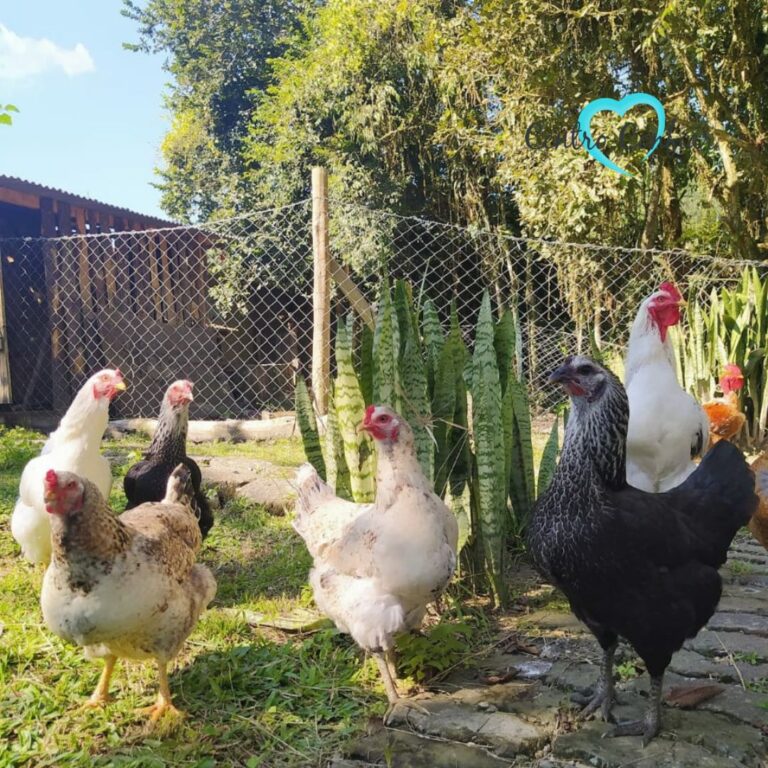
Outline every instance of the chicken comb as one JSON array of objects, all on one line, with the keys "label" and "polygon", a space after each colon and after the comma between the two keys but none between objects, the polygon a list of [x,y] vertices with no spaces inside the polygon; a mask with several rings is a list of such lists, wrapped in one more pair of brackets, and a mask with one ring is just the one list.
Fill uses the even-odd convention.
[{"label": "chicken comb", "polygon": [[376,407],[375,405],[371,404],[365,409],[364,423],[369,423],[374,412]]},{"label": "chicken comb", "polygon": [[677,301],[681,301],[683,297],[677,287],[671,282],[665,281],[660,285],[658,290],[665,293],[669,295]]},{"label": "chicken comb", "polygon": [[49,469],[46,473],[45,477],[45,481],[46,487],[53,489],[58,486],[58,477],[54,469]]}]

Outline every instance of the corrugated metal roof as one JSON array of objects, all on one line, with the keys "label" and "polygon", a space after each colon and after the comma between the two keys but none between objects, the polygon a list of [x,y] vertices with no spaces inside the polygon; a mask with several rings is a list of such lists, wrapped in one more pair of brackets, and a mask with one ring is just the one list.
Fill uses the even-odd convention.
[{"label": "corrugated metal roof", "polygon": [[62,201],[74,206],[83,207],[108,213],[113,215],[138,219],[144,224],[160,227],[177,226],[178,222],[149,215],[86,197],[81,196],[56,188],[35,183],[17,177],[0,175],[0,188],[4,188],[27,194],[50,198]]}]

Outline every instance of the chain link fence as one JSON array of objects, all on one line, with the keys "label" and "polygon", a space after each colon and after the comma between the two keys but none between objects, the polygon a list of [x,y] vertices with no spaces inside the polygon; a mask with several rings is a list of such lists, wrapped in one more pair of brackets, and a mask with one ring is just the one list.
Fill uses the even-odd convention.
[{"label": "chain link fence", "polygon": [[[55,238],[0,240],[7,344],[13,400],[6,408],[63,412],[86,378],[101,367],[120,366],[129,382],[129,390],[114,403],[115,417],[154,417],[166,386],[180,376],[195,381],[194,419],[253,418],[265,412],[292,408],[295,374],[310,375],[312,346],[312,269],[311,204],[308,200],[284,208],[256,211],[244,216],[200,225],[134,232],[112,232]],[[330,202],[330,249],[369,304],[375,307],[382,274],[410,281],[416,299],[431,298],[446,325],[453,302],[469,343],[483,294],[488,289],[495,307],[515,306],[519,315],[528,381],[535,392],[544,391],[543,378],[568,352],[589,351],[594,343],[617,362],[623,353],[631,323],[640,302],[664,280],[676,282],[686,296],[697,295],[706,305],[713,287],[738,284],[745,263],[672,251],[665,252],[519,238]],[[331,313],[338,317],[362,307],[351,307],[344,292],[334,290]]]}]

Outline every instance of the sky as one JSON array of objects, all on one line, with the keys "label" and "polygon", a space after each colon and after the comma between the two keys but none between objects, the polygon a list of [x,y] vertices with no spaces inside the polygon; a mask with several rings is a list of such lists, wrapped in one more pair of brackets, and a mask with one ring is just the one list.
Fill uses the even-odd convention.
[{"label": "sky", "polygon": [[155,179],[154,170],[160,163],[159,148],[169,122],[163,107],[163,96],[170,77],[162,68],[163,57],[123,50],[122,42],[137,42],[136,24],[120,14],[122,0],[4,0],[0,5],[0,104],[12,103],[20,109],[11,126],[0,125],[0,174],[14,176],[151,215],[163,215],[159,205],[160,193],[150,184]]}]

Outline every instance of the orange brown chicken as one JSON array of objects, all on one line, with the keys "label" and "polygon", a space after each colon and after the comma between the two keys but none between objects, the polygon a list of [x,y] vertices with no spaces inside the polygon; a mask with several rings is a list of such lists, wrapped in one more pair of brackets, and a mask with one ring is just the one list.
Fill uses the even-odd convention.
[{"label": "orange brown chicken", "polygon": [[709,434],[709,448],[721,440],[730,440],[738,435],[743,427],[746,420],[745,415],[739,410],[738,401],[738,392],[743,386],[744,381],[742,372],[738,365],[730,363],[724,366],[723,373],[719,381],[719,386],[723,394],[723,398],[718,398],[703,404],[703,408],[706,413],[710,423]]}]

